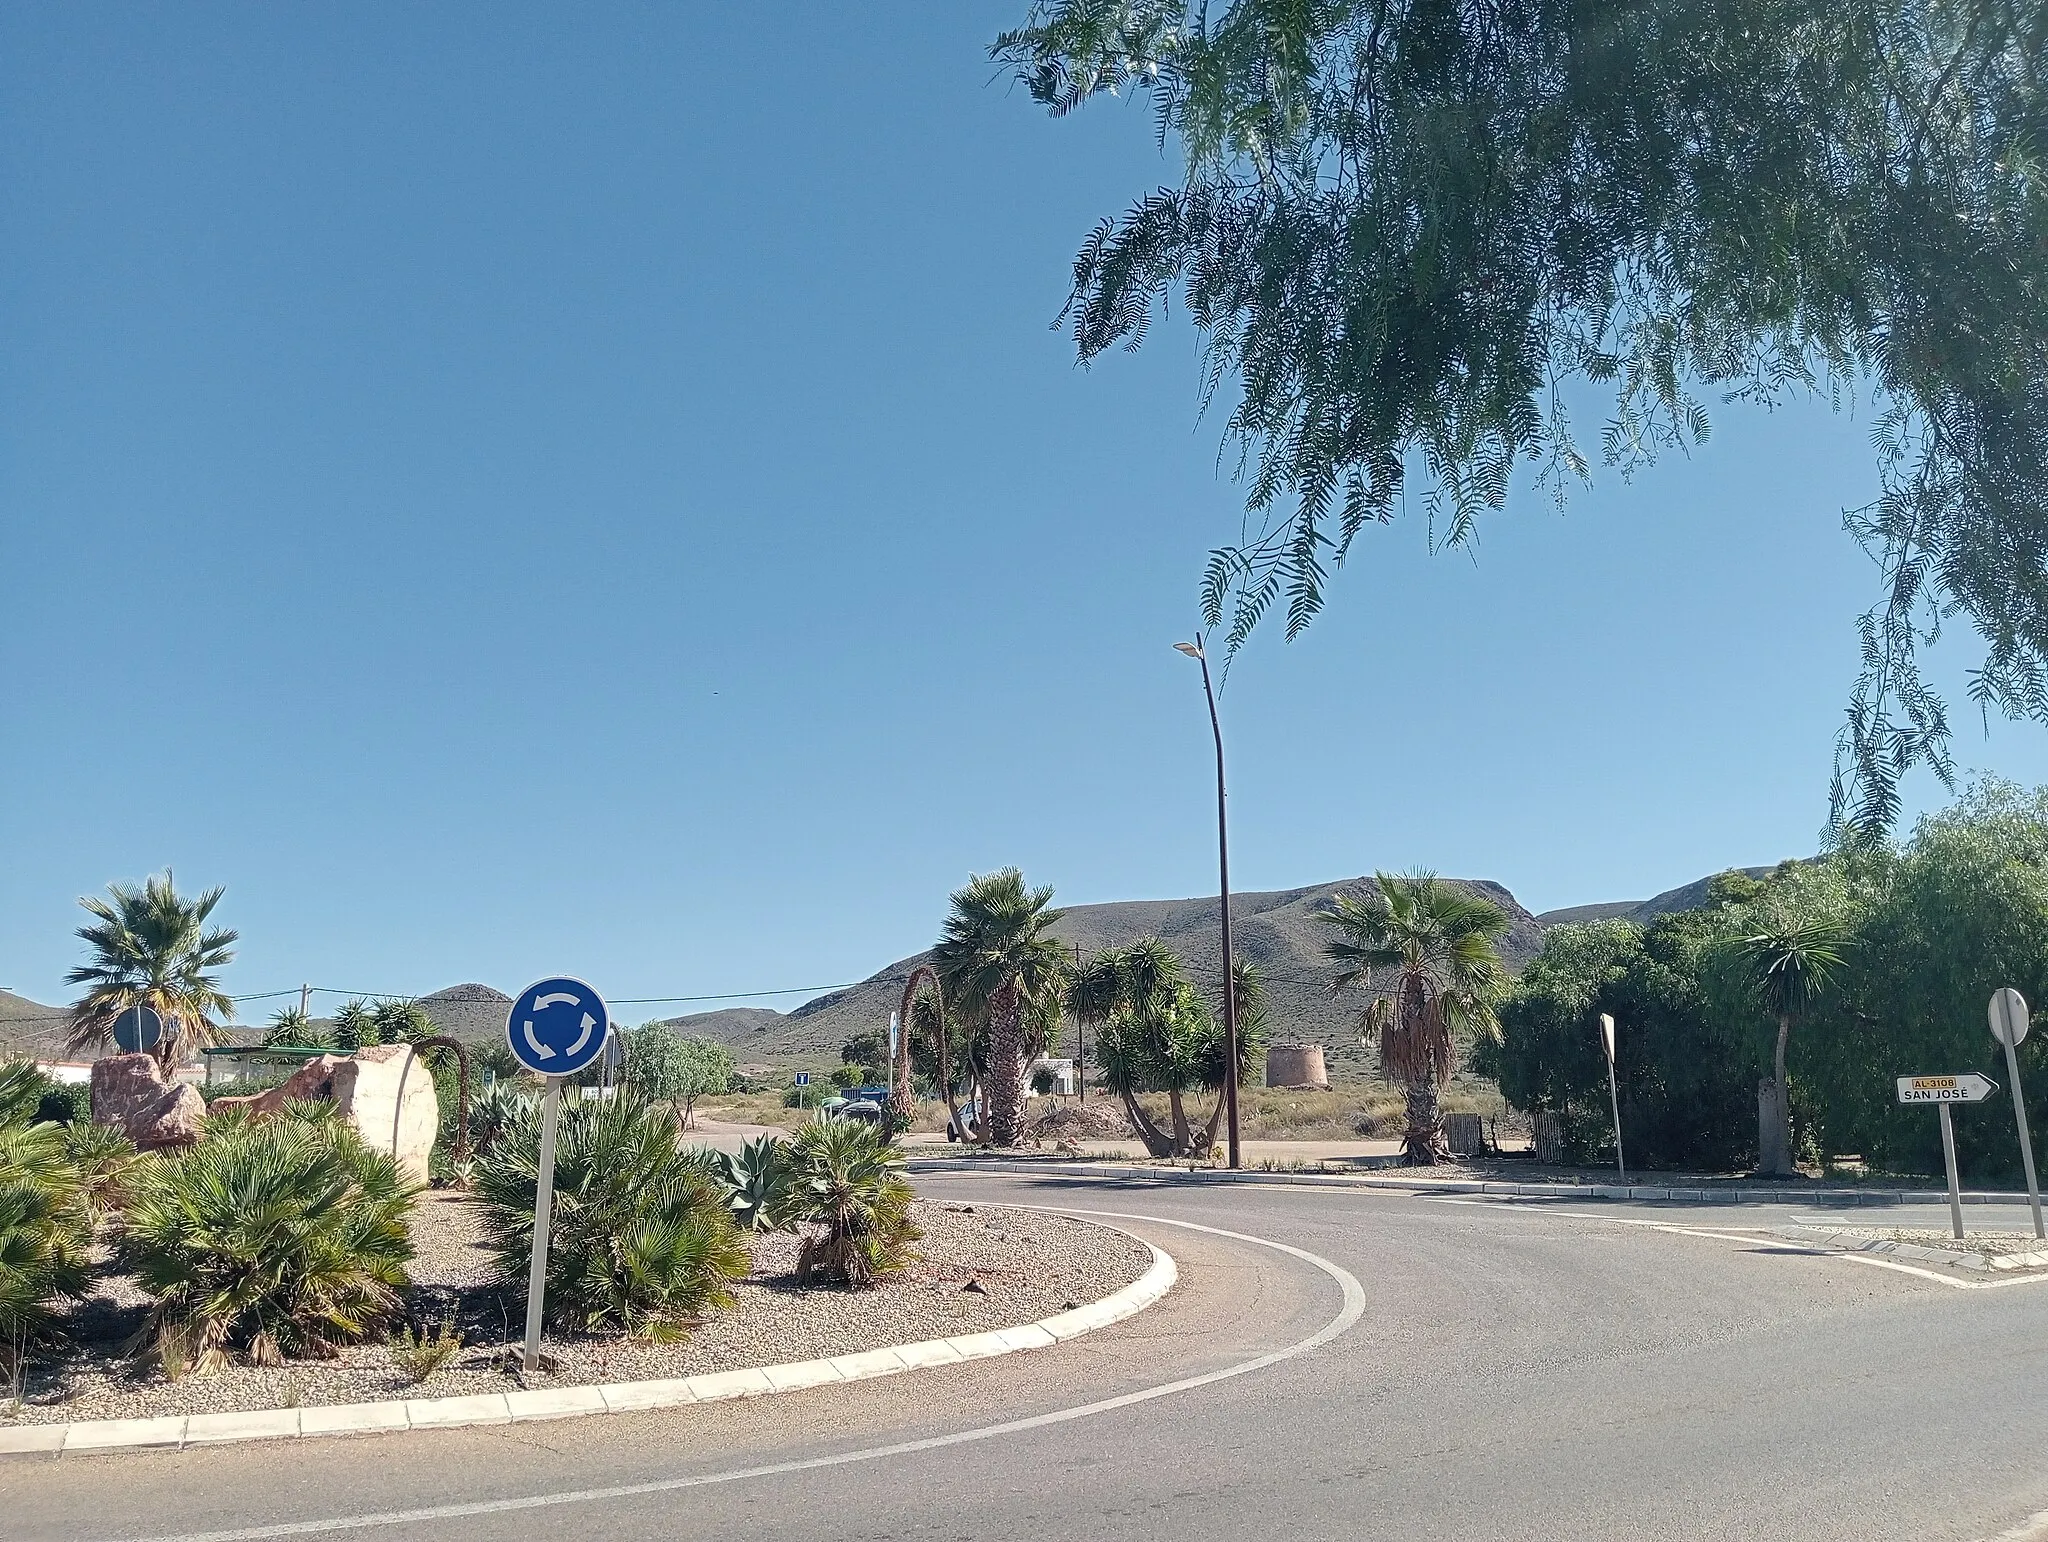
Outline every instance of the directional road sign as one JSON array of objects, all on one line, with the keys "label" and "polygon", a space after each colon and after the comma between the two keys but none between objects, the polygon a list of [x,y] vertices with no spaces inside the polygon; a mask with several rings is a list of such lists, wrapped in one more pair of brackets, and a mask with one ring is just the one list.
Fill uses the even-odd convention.
[{"label": "directional road sign", "polygon": [[508,1017],[508,1042],[514,1056],[529,1069],[552,1078],[570,1075],[595,1062],[604,1049],[610,1020],[603,1000],[592,987],[571,977],[546,979],[529,986],[513,1001]]},{"label": "directional road sign", "polygon": [[808,1085],[811,1079],[809,1072],[797,1072],[794,1077],[794,1084],[799,1087],[803,1087]]},{"label": "directional road sign", "polygon": [[149,1006],[134,1006],[121,1013],[113,1022],[112,1033],[117,1046],[127,1053],[139,1053],[152,1049],[161,1039],[164,1026],[161,1016]]},{"label": "directional road sign", "polygon": [[1929,1104],[1974,1103],[1985,1101],[1998,1091],[1998,1084],[1978,1073],[1964,1073],[1955,1075],[1910,1076],[1897,1078],[1897,1097],[1900,1104]]}]

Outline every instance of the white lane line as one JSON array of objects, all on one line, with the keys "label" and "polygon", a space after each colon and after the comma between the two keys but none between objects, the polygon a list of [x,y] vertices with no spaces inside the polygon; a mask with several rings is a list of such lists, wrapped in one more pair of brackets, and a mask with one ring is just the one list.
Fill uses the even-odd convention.
[{"label": "white lane line", "polygon": [[[2048,1283],[2048,1272],[1981,1281],[1952,1278],[1941,1273],[1894,1260],[1797,1244],[1768,1231],[1704,1230],[1644,1219],[1545,1209],[1542,1215],[1600,1222],[1607,1225],[1636,1226],[1676,1235],[1723,1241],[1772,1244],[1776,1250],[1892,1270],[1961,1290],[1982,1290]],[[1522,1207],[1494,1200],[1439,1197],[1433,1203],[1485,1206],[1505,1211],[1522,1211]],[[2048,1530],[2040,1534],[2048,1540]]]},{"label": "white lane line", "polygon": [[1214,1371],[1106,1399],[994,1425],[861,1450],[726,1471],[581,1490],[341,1516],[208,1532],[157,1536],[139,1542],[243,1542],[377,1528],[602,1502],[849,1465],[959,1446],[1074,1421],[1218,1383],[1310,1353],[1337,1338],[1360,1320],[1367,1304],[1363,1287],[1354,1275],[1329,1260],[1289,1244],[1181,1220],[1123,1212],[1076,1209],[1069,1213],[1168,1225],[1264,1247],[1309,1263],[1335,1281],[1343,1292],[1340,1311],[1314,1334],[1286,1346]]}]

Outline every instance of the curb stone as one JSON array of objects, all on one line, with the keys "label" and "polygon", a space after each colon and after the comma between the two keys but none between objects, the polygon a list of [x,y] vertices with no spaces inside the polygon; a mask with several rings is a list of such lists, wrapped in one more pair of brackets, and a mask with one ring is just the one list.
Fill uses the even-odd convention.
[{"label": "curb stone", "polygon": [[1147,1242],[1153,1262],[1137,1280],[1092,1303],[1031,1324],[820,1359],[664,1380],[534,1389],[506,1393],[216,1414],[0,1427],[0,1458],[95,1453],[141,1448],[178,1449],[240,1441],[310,1438],[333,1435],[484,1426],[595,1414],[675,1408],[726,1399],[769,1395],[818,1385],[868,1379],[1049,1347],[1133,1316],[1163,1298],[1177,1283],[1178,1269],[1170,1254]]},{"label": "curb stone", "polygon": [[[1110,1162],[1062,1161],[1035,1158],[1016,1162],[1000,1158],[914,1158],[907,1164],[909,1172],[992,1173],[1010,1177],[1037,1175],[1115,1177],[1129,1183],[1161,1186],[1241,1183],[1280,1184],[1327,1188],[1382,1190],[1412,1194],[1474,1194],[1581,1201],[1624,1200],[1693,1203],[1791,1203],[1846,1207],[1947,1203],[1946,1190],[1732,1187],[1697,1188],[1651,1185],[1536,1183],[1379,1177],[1362,1174],[1272,1172],[1268,1171],[1136,1166]],[[1965,1191],[1961,1197],[1964,1204],[2022,1203],[2026,1195],[2015,1191]]]}]

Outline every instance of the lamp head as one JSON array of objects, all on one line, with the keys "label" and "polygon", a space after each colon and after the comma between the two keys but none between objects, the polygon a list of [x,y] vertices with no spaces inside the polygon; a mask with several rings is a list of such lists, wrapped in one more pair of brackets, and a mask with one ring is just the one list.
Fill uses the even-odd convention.
[{"label": "lamp head", "polygon": [[1178,651],[1192,658],[1199,660],[1204,658],[1204,653],[1199,643],[1187,642],[1177,642],[1172,646]]}]

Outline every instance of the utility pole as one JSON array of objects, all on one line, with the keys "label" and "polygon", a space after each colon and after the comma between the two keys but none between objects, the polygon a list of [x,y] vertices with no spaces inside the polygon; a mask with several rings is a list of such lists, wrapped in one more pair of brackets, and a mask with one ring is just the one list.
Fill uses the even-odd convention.
[{"label": "utility pole", "polygon": [[[1075,1015],[1076,1023],[1076,1086],[1079,1102],[1085,1105],[1085,1053],[1084,1026],[1081,1016],[1077,1011]],[[1075,942],[1074,950],[1077,979],[1081,968],[1082,956],[1080,944]]]},{"label": "utility pole", "polygon": [[1240,1049],[1234,985],[1227,838],[1227,814],[1223,743],[1210,674],[1200,636],[1193,643],[1175,643],[1175,649],[1199,661],[1215,746],[1217,781],[1221,940],[1223,960],[1222,983],[1227,1062],[1225,1086],[1228,1166],[1233,1170],[1241,1167],[1238,1102]]},{"label": "utility pole", "polygon": [[309,1020],[310,994],[311,990],[310,984],[302,984],[301,989],[299,1011],[302,1023]]}]

